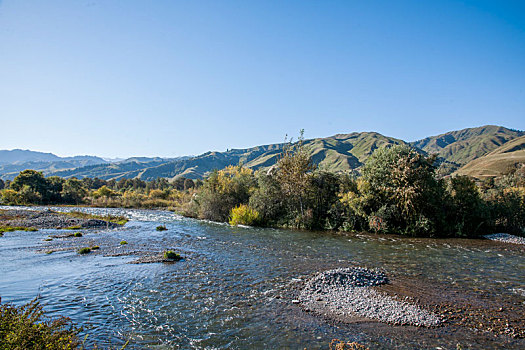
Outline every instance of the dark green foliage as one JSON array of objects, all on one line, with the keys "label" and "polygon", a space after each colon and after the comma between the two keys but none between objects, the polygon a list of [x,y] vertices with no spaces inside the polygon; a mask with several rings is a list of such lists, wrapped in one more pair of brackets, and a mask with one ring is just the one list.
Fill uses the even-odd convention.
[{"label": "dark green foliage", "polygon": [[91,248],[89,247],[83,247],[78,250],[78,254],[82,255],[87,254],[91,252]]},{"label": "dark green foliage", "polygon": [[412,235],[433,235],[440,234],[444,228],[443,206],[444,192],[443,184],[437,180],[435,174],[434,157],[425,157],[412,148],[405,146],[394,146],[376,150],[366,163],[363,169],[363,181],[369,184],[364,189],[363,195],[368,201],[369,206],[364,210],[369,217],[370,229],[375,231],[397,233]]},{"label": "dark green foliage", "polygon": [[128,243],[128,242],[124,240],[120,242],[120,245],[127,245]]},{"label": "dark green foliage", "polygon": [[5,188],[5,184],[3,180],[1,178],[0,181],[0,190],[4,189]]},{"label": "dark green foliage", "polygon": [[77,232],[72,235],[75,237],[82,237],[83,236],[81,232]]},{"label": "dark green foliage", "polygon": [[166,226],[164,225],[160,225],[156,227],[156,230],[159,231],[164,231],[168,230]]},{"label": "dark green foliage", "polygon": [[73,325],[70,319],[63,317],[52,319],[46,317],[41,306],[36,299],[25,305],[19,307],[9,304],[2,304],[0,298],[0,349],[9,349],[76,349],[80,347],[81,343],[78,337],[80,330]]},{"label": "dark green foliage", "polygon": [[69,204],[79,204],[83,202],[83,198],[87,195],[87,190],[83,187],[83,183],[79,180],[75,178],[71,178],[66,180],[62,187],[61,195],[62,197],[62,201]]},{"label": "dark green foliage", "polygon": [[165,259],[179,261],[177,260],[181,260],[182,258],[179,254],[175,252],[170,250],[166,250],[163,255]]},{"label": "dark green foliage", "polygon": [[450,208],[447,222],[452,223],[454,234],[458,236],[474,235],[480,233],[482,229],[486,228],[488,219],[485,206],[479,192],[478,188],[473,180],[466,176],[454,176],[448,182],[448,191],[450,195],[450,201],[448,201]]},{"label": "dark green foliage", "polygon": [[283,226],[286,224],[288,215],[285,204],[284,196],[278,183],[274,176],[269,175],[264,172],[259,172],[257,175],[257,185],[255,190],[251,196],[249,202],[250,206],[259,212],[261,221],[266,225],[277,226]]}]

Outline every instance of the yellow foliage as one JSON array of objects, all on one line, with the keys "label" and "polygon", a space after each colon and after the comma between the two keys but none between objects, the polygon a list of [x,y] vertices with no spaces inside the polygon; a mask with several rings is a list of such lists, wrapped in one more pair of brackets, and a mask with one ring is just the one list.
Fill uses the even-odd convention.
[{"label": "yellow foliage", "polygon": [[260,217],[259,213],[254,209],[246,205],[242,204],[231,210],[230,221],[229,220],[230,225],[234,226],[241,225],[254,225],[259,221]]}]

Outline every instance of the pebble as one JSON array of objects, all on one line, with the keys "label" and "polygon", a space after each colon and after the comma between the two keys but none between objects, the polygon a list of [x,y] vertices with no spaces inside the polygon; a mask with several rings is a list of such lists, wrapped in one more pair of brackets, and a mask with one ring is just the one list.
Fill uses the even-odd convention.
[{"label": "pebble", "polygon": [[347,318],[355,317],[355,315],[395,325],[409,325],[430,327],[439,325],[442,321],[440,317],[405,301],[399,301],[370,287],[388,283],[388,277],[382,272],[359,267],[342,268],[319,273],[307,281],[299,296],[299,301],[305,309],[311,309],[323,314],[334,314],[340,317]]},{"label": "pebble", "polygon": [[521,237],[505,233],[497,233],[493,234],[485,235],[484,238],[491,240],[507,243],[520,244],[525,245],[525,237]]}]

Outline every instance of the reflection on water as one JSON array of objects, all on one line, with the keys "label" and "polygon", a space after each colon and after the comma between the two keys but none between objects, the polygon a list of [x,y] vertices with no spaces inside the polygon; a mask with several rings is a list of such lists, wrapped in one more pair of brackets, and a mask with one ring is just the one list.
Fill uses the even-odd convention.
[{"label": "reflection on water", "polygon": [[[57,230],[6,233],[0,240],[0,295],[5,302],[24,303],[39,295],[46,310],[53,315],[66,315],[85,327],[90,339],[100,345],[121,344],[130,337],[130,348],[154,347],[159,348],[326,348],[331,339],[337,338],[365,343],[374,348],[420,348],[433,347],[454,348],[459,341],[467,349],[469,344],[475,347],[498,348],[497,344],[477,339],[477,335],[451,334],[439,330],[402,332],[380,324],[335,325],[302,311],[289,301],[290,290],[299,279],[321,270],[352,265],[384,268],[389,274],[419,277],[481,291],[494,300],[525,290],[525,263],[522,249],[505,249],[502,244],[482,241],[413,239],[364,235],[345,237],[323,233],[253,228],[233,228],[220,224],[199,222],[162,211],[81,208],[87,213],[126,215],[131,220],[124,229],[86,233],[84,237],[108,241],[110,245],[125,239],[135,249],[162,251],[167,247],[176,249],[188,258],[175,264],[128,264],[135,256],[104,257],[104,247],[95,255],[79,256],[73,251],[62,251],[47,255],[36,251],[49,243],[42,240],[49,234],[56,234]],[[168,231],[158,232],[154,229],[159,223],[166,224]],[[59,208],[63,211],[79,209]]]}]

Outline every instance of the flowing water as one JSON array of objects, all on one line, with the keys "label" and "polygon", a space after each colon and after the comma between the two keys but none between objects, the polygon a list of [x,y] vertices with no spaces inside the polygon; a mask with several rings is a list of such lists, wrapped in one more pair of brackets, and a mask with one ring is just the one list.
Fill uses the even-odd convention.
[{"label": "flowing water", "polygon": [[[430,348],[454,349],[459,342],[463,348],[523,347],[522,341],[491,341],[490,337],[471,332],[452,333],[444,327],[429,330],[409,329],[372,323],[344,324],[333,323],[306,312],[291,302],[293,288],[303,279],[316,272],[332,268],[356,265],[384,269],[388,274],[411,276],[479,291],[496,300],[525,292],[525,260],[521,249],[507,249],[500,243],[477,240],[436,240],[367,235],[340,236],[335,234],[259,228],[235,228],[225,225],[184,218],[170,212],[138,210],[74,208],[91,213],[124,215],[131,219],[123,228],[112,230],[84,230],[81,240],[97,243],[102,248],[94,254],[78,255],[75,250],[66,250],[44,255],[43,251],[61,239],[45,242],[46,236],[64,232],[57,230],[6,233],[0,240],[0,294],[2,302],[25,303],[38,296],[45,310],[52,316],[65,315],[83,327],[89,345],[94,342],[103,347],[121,345],[130,338],[129,348],[262,349],[288,348],[297,349],[327,349],[331,339],[336,338],[363,343],[373,348],[396,348],[407,349]],[[180,252],[185,259],[176,263],[129,264],[138,256],[114,253],[140,251],[162,252],[166,248]],[[154,229],[164,223],[169,230],[159,232]],[[130,244],[119,246],[121,240],[125,240]]]}]

